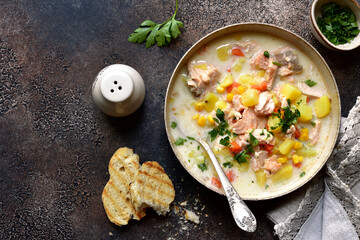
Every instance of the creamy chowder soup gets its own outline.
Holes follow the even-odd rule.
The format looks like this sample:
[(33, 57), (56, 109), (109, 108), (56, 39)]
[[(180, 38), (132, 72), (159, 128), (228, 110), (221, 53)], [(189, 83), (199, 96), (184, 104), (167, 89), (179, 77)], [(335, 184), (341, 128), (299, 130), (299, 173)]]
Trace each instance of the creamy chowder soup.
[(284, 40), (265, 34), (249, 32), (225, 36), (206, 45), (190, 59), (187, 65), (176, 78), (173, 86), (168, 94), (169, 98), (167, 111), (170, 135), (179, 158), (192, 169), (192, 173), (200, 177), (210, 185), (220, 189), (221, 184), (208, 156), (194, 139), (206, 138), (210, 144), (222, 167), (229, 179), (240, 194), (259, 194), (278, 190), (286, 185), (293, 184), (305, 175), (312, 168), (324, 146), (328, 137), (330, 102), (326, 86), (317, 68), (310, 59), (294, 46)]

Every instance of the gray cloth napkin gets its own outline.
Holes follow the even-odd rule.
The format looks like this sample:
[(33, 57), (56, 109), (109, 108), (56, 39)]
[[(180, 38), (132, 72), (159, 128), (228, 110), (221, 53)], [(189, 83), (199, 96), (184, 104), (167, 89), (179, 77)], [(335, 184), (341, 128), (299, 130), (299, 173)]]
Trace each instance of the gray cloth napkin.
[(348, 117), (342, 119), (341, 126), (338, 139), (338, 143), (326, 164), (325, 170), (321, 172), (309, 183), (303, 187), (287, 196), (279, 199), (276, 205), (266, 214), (275, 224), (275, 232), (280, 239), (294, 239), (298, 240), (307, 239), (324, 239), (328, 240), (337, 239), (344, 239), (348, 240), (359, 239), (360, 231), (360, 97), (358, 97), (356, 103), (349, 113)]

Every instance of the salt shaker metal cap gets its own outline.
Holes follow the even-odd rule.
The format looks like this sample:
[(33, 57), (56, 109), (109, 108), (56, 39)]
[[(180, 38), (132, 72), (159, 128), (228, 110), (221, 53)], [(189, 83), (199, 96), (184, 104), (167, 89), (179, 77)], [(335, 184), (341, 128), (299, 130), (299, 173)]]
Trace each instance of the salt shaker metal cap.
[(95, 104), (99, 107), (101, 111), (108, 115), (115, 117), (122, 117), (127, 116), (136, 111), (141, 105), (144, 99), (145, 93), (145, 87), (144, 82), (140, 74), (132, 67), (122, 64), (114, 64), (102, 69), (96, 77), (92, 87), (92, 94)]

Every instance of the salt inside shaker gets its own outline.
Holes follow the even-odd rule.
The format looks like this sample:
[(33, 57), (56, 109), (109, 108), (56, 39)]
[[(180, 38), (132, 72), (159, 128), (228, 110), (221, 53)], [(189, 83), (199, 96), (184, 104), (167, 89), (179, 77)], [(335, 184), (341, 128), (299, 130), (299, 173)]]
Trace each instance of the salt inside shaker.
[(104, 113), (110, 116), (117, 117), (122, 117), (127, 116), (136, 111), (141, 105), (144, 99), (145, 93), (145, 89), (144, 82), (140, 74), (132, 67), (122, 64), (115, 64), (104, 68), (100, 71), (96, 77), (92, 87), (92, 95), (95, 103), (100, 109)]

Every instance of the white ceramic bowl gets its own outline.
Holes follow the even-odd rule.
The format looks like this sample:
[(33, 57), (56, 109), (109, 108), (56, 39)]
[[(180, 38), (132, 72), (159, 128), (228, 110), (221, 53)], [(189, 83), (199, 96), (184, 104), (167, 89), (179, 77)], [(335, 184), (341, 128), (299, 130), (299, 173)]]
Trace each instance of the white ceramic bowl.
[(257, 32), (272, 35), (278, 38), (283, 39), (291, 43), (311, 59), (321, 73), (328, 90), (328, 93), (331, 99), (331, 112), (329, 116), (332, 126), (329, 130), (329, 134), (327, 140), (328, 143), (319, 155), (318, 159), (312, 168), (307, 171), (306, 175), (294, 184), (288, 184), (276, 191), (271, 192), (269, 191), (259, 194), (243, 194), (239, 193), (244, 200), (263, 200), (278, 197), (290, 193), (303, 185), (315, 176), (325, 163), (332, 151), (336, 141), (340, 124), (340, 99), (336, 83), (333, 74), (323, 58), (312, 46), (303, 39), (295, 34), (285, 29), (268, 24), (258, 23), (243, 23), (228, 26), (221, 28), (207, 35), (201, 39), (190, 48), (181, 59), (177, 65), (172, 75), (167, 89), (164, 112), (165, 124), (168, 139), (175, 154), (184, 168), (199, 182), (208, 188), (220, 194), (224, 194), (223, 189), (217, 188), (197, 173), (196, 169), (187, 164), (189, 158), (182, 158), (174, 144), (175, 140), (170, 131), (171, 127), (170, 115), (171, 111), (170, 106), (170, 94), (174, 85), (178, 75), (187, 64), (189, 60), (196, 53), (208, 43), (220, 37), (230, 34), (245, 32)]
[(319, 28), (316, 21), (321, 14), (321, 6), (326, 3), (333, 2), (340, 6), (345, 7), (349, 7), (356, 17), (358, 25), (360, 26), (360, 7), (356, 0), (314, 0), (311, 9), (310, 24), (311, 30), (317, 39), (321, 44), (329, 49), (333, 50), (344, 51), (349, 51), (354, 49), (360, 46), (360, 33), (349, 43), (344, 44), (340, 45), (335, 45), (328, 40), (322, 33)]

